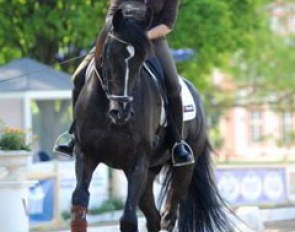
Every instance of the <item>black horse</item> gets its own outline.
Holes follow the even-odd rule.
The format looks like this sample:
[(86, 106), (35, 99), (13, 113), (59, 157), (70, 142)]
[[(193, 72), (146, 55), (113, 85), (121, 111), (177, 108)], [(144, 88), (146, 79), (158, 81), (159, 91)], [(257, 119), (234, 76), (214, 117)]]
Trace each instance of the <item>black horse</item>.
[[(214, 183), (214, 174), (211, 168), (210, 148), (207, 136), (204, 112), (200, 98), (197, 92), (189, 81), (185, 82), (193, 96), (197, 111), (197, 118), (185, 123), (183, 134), (186, 141), (192, 148), (196, 159), (195, 165), (179, 167), (173, 167), (170, 154), (171, 142), (169, 130), (160, 125), (162, 99), (155, 82), (143, 68), (144, 63), (152, 48), (145, 34), (149, 24), (151, 12), (146, 6), (132, 1), (128, 1), (122, 5), (113, 17), (112, 28), (104, 46), (102, 59), (96, 57), (93, 61), (93, 68), (88, 70), (89, 75), (80, 95), (75, 108), (76, 127), (75, 131), (76, 143), (75, 147), (77, 184), (72, 197), (72, 231), (86, 231), (86, 211), (89, 200), (89, 194), (88, 190), (93, 172), (100, 163), (104, 163), (110, 167), (123, 170), (128, 180), (128, 194), (125, 204), (123, 215), (120, 220), (120, 231), (125, 232), (138, 232), (138, 224), (136, 212), (138, 206), (145, 216), (147, 221), (148, 232), (171, 231), (178, 225), (178, 232), (217, 232), (229, 232), (233, 230), (224, 212), (224, 204)], [(162, 208), (162, 213), (156, 206), (153, 191), (153, 183), (156, 177), (163, 169), (167, 170), (163, 189), (165, 204)]]

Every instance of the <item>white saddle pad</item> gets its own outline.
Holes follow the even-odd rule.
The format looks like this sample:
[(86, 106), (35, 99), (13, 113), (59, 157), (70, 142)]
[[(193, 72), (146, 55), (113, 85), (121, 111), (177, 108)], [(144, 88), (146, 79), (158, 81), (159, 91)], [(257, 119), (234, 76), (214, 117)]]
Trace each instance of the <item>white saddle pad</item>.
[[(197, 112), (196, 106), (192, 95), (188, 88), (188, 87), (181, 76), (179, 76), (179, 81), (181, 85), (182, 89), (181, 94), (182, 92), (183, 111), (183, 120), (184, 122), (193, 120), (194, 119), (195, 119)], [(161, 125), (166, 125), (166, 112), (164, 106), (164, 101), (162, 101), (161, 123)]]

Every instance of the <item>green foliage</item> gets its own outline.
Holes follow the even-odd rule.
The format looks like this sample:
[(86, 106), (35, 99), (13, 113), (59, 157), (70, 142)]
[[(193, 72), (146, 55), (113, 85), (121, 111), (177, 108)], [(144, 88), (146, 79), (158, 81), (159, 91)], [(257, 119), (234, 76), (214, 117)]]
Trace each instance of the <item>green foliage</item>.
[[(56, 62), (55, 57), (56, 53), (61, 49), (70, 47), (69, 56), (73, 57), (78, 54), (80, 48), (89, 48), (94, 42), (100, 28), (104, 21), (104, 16), (106, 12), (108, 3), (107, 1), (98, 1), (90, 0), (84, 1), (76, 0), (66, 1), (58, 0), (54, 1), (34, 0), (13, 0), (9, 1), (0, 1), (0, 20), (1, 24), (0, 33), (0, 45), (1, 49), (0, 60), (0, 64), (15, 58), (29, 56), (47, 64), (53, 64)], [(71, 67), (65, 67), (68, 69)]]
[[(233, 55), (231, 71), (234, 75), (237, 82), (242, 85), (249, 85), (261, 87), (256, 89), (263, 95), (269, 94), (269, 92), (286, 92), (294, 90), (295, 86), (295, 68), (294, 64), (295, 60), (295, 53), (290, 51), (294, 50), (295, 44), (295, 39), (294, 34), (279, 34), (276, 32), (271, 30), (270, 19), (272, 15), (265, 6), (260, 8), (259, 14), (264, 20), (259, 21), (260, 28), (255, 28), (251, 34), (252, 41), (251, 45), (251, 49), (240, 49)], [(280, 22), (280, 27), (285, 27), (284, 22)], [(288, 20), (288, 18), (284, 16), (284, 20)], [(288, 4), (288, 0), (284, 3)], [(283, 5), (286, 9), (287, 5)], [(285, 22), (287, 25), (288, 21)]]
[(270, 33), (265, 32), (264, 35), (257, 37), (257, 42), (252, 51), (241, 51), (236, 54), (233, 64), (233, 72), (235, 75), (235, 80), (241, 84), (257, 84), (264, 87), (264, 90), (278, 91), (295, 90), (295, 53), (290, 51), (295, 48), (295, 38), (291, 36), (289, 37), (280, 37)]
[[(192, 60), (177, 64), (179, 72), (193, 82), (203, 92), (212, 90), (211, 72), (213, 67), (218, 67), (226, 72), (234, 74), (234, 78), (239, 81), (252, 78), (255, 71), (255, 78), (259, 77), (264, 83), (271, 84), (278, 81), (280, 89), (290, 87), (290, 80), (294, 79), (294, 55), (289, 52), (290, 48), (281, 43), (277, 43), (278, 39), (270, 34), (266, 29), (269, 25), (262, 8), (273, 0), (200, 0), (196, 1), (188, 0), (182, 0), (177, 23), (169, 39), (172, 48), (193, 48), (197, 53)], [(53, 1), (35, 0), (13, 0), (9, 1), (0, 1), (0, 45), (1, 49), (0, 58), (0, 65), (16, 58), (29, 56), (47, 64), (53, 65), (65, 71), (73, 72), (80, 60), (60, 67), (57, 63), (56, 57), (57, 52), (64, 54), (66, 59), (78, 56), (81, 49), (89, 49), (95, 41), (98, 33), (104, 22), (109, 0), (96, 1), (92, 0), (83, 1), (77, 0), (66, 1), (60, 0)], [(232, 66), (231, 59), (238, 57), (237, 61), (247, 64), (248, 70), (238, 70), (237, 66)]]
[(177, 24), (175, 30), (170, 36), (171, 44), (176, 48), (188, 47), (193, 48), (196, 52), (196, 56), (193, 60), (177, 65), (180, 71), (197, 85), (199, 89), (208, 90), (212, 84), (210, 73), (213, 67), (218, 67), (229, 72), (231, 67), (229, 62), (233, 54), (239, 50), (243, 50), (251, 51), (256, 44), (255, 34), (263, 28), (265, 24), (264, 16), (257, 11), (266, 3), (271, 1), (263, 0), (225, 0), (221, 1), (209, 0), (201, 0), (197, 1), (183, 0), (180, 10)]
[(64, 220), (69, 220), (71, 217), (71, 213), (68, 211), (63, 211), (61, 215)]
[(28, 146), (25, 142), (25, 134), (23, 131), (16, 129), (7, 128), (3, 128), (0, 132), (0, 150), (6, 150), (4, 151), (13, 150), (27, 150), (27, 151), (31, 150), (30, 146)]
[(113, 198), (111, 198), (106, 201), (99, 207), (97, 208), (93, 208), (89, 210), (89, 214), (95, 214), (93, 215), (100, 214), (117, 210), (120, 210), (124, 208), (124, 203), (119, 199)]

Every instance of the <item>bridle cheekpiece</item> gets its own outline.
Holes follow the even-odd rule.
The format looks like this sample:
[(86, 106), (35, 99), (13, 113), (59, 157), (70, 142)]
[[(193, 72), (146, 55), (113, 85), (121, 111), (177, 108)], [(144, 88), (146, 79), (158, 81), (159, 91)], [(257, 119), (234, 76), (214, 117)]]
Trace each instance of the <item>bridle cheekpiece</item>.
[(125, 76), (124, 85), (124, 95), (114, 95), (109, 93), (106, 87), (105, 89), (106, 93), (109, 100), (117, 101), (118, 102), (129, 103), (133, 101), (133, 96), (129, 96), (128, 93), (129, 74), (130, 73), (129, 68), (129, 60), (133, 58), (135, 55), (135, 50), (134, 46), (127, 42), (119, 38), (112, 33), (109, 33), (108, 36), (117, 41), (127, 46), (126, 47), (126, 48), (130, 56), (124, 59), (126, 66)]

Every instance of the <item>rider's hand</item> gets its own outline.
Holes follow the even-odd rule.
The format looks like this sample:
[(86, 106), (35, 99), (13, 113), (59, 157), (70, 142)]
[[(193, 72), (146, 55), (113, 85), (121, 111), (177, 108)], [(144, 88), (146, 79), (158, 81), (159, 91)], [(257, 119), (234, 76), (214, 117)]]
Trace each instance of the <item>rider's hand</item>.
[(147, 37), (151, 40), (157, 39), (165, 36), (171, 32), (173, 30), (164, 24), (160, 24), (160, 25), (154, 27), (150, 29), (147, 33)]

